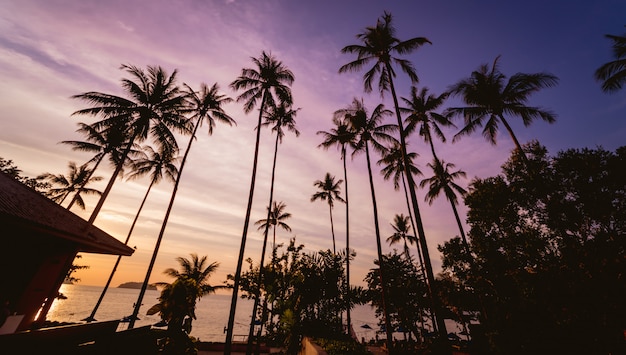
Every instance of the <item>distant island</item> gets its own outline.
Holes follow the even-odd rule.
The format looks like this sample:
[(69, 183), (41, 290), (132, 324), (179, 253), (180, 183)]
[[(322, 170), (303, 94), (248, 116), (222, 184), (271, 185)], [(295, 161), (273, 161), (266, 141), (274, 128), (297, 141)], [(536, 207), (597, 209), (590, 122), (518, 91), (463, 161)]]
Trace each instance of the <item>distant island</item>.
[[(142, 285), (142, 282), (126, 282), (119, 285), (118, 288), (141, 289)], [(157, 287), (153, 284), (149, 284), (147, 288), (147, 290), (157, 290)]]

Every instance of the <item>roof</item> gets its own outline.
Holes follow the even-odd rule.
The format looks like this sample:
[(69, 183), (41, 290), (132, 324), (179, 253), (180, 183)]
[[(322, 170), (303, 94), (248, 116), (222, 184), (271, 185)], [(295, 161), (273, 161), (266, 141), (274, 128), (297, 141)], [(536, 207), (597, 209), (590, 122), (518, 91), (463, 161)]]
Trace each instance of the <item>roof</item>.
[(65, 240), (76, 244), (79, 252), (121, 255), (128, 256), (132, 254), (134, 250), (107, 233), (89, 223), (77, 215), (69, 211), (38, 192), (14, 179), (5, 173), (0, 173), (0, 220), (6, 227), (7, 223), (13, 226), (12, 230), (25, 230), (34, 231), (44, 235)]

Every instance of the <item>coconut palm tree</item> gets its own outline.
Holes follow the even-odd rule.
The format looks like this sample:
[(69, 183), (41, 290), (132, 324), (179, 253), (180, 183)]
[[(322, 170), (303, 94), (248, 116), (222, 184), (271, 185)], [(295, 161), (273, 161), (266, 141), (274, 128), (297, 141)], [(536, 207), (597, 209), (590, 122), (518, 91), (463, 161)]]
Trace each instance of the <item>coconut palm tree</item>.
[(206, 121), (209, 127), (208, 132), (211, 136), (216, 120), (232, 126), (235, 122), (233, 118), (226, 114), (222, 106), (233, 100), (219, 93), (219, 86), (215, 84), (209, 88), (203, 82), (199, 96), (187, 85), (185, 85), (187, 89), (187, 99), (184, 111), (191, 115), (190, 119), (193, 123), (193, 130), (184, 154), (182, 158), (169, 203), (166, 212), (153, 252), (152, 257), (131, 318), (129, 324), (129, 330), (133, 327), (141, 306), (142, 300), (148, 285), (151, 274), (169, 218), (178, 189), (181, 179), (182, 173), (190, 151), (192, 143), (195, 139), (198, 128)]
[(176, 70), (170, 75), (160, 66), (148, 66), (146, 71), (131, 65), (122, 65), (121, 69), (125, 70), (132, 77), (122, 79), (122, 86), (128, 97), (124, 97), (98, 92), (89, 92), (72, 96), (72, 98), (84, 100), (93, 106), (76, 112), (72, 115), (86, 115), (99, 117), (103, 119), (91, 125), (98, 131), (111, 128), (128, 131), (129, 137), (120, 160), (117, 166), (88, 222), (91, 226), (97, 216), (111, 189), (133, 144), (144, 142), (150, 135), (157, 145), (170, 145), (178, 147), (172, 130), (185, 134), (189, 129), (188, 119), (182, 114), (185, 106), (185, 97), (176, 84)]
[(518, 73), (508, 78), (499, 70), (498, 63), (500, 56), (497, 56), (490, 68), (486, 63), (482, 65), (467, 78), (461, 80), (450, 88), (450, 92), (454, 95), (460, 95), (467, 106), (447, 108), (447, 113), (456, 116), (463, 116), (465, 125), (454, 137), (453, 141), (464, 135), (472, 134), (478, 127), (483, 127), (482, 133), (486, 140), (496, 145), (496, 138), (500, 122), (504, 126), (514, 143), (516, 148), (528, 167), (528, 159), (510, 125), (505, 116), (516, 116), (521, 118), (525, 126), (529, 126), (535, 119), (541, 119), (549, 123), (554, 123), (557, 115), (547, 110), (527, 105), (530, 95), (544, 88), (555, 86), (558, 82), (558, 78), (552, 74), (544, 73), (527, 74)]
[[(423, 45), (431, 42), (423, 37), (416, 37), (402, 41), (395, 36), (396, 30), (392, 23), (392, 15), (386, 11), (378, 20), (376, 26), (367, 28), (356, 36), (362, 44), (348, 45), (342, 49), (342, 53), (357, 54), (357, 59), (339, 68), (339, 73), (358, 71), (373, 63), (372, 67), (367, 70), (363, 77), (365, 92), (371, 92), (374, 80), (378, 77), (378, 88), (382, 97), (385, 91), (390, 91), (393, 99), (403, 157), (405, 167), (409, 167), (407, 155), (404, 129), (393, 79), (397, 75), (392, 65), (397, 65), (408, 76), (412, 83), (418, 83), (418, 77), (415, 69), (410, 61), (396, 56), (408, 54), (416, 50)], [(435, 294), (432, 290), (435, 280), (420, 212), (413, 178), (410, 173), (405, 171), (405, 176), (407, 180), (420, 243), (423, 253), (424, 262), (427, 273), (430, 294)], [(437, 327), (442, 338), (446, 340), (447, 336), (443, 319), (440, 315), (437, 319)], [(433, 300), (436, 306), (435, 313), (442, 315), (437, 300)], [(388, 333), (387, 340), (390, 347), (392, 339)]]
[(596, 70), (595, 75), (596, 80), (602, 82), (602, 89), (604, 92), (611, 93), (620, 90), (626, 82), (626, 34), (621, 36), (617, 35), (606, 34), (605, 37), (611, 40), (613, 56), (615, 60), (608, 62), (604, 64)]
[(251, 58), (257, 68), (244, 68), (238, 78), (229, 85), (235, 91), (244, 90), (237, 98), (237, 102), (244, 102), (244, 111), (249, 114), (255, 106), (260, 105), (255, 145), (255, 149), (251, 181), (242, 237), (234, 280), (233, 291), (225, 344), (225, 354), (229, 355), (232, 347), (232, 339), (238, 291), (248, 229), (254, 192), (260, 137), (260, 129), (263, 115), (267, 106), (275, 106), (276, 99), (286, 104), (293, 102), (290, 86), (295, 79), (293, 73), (272, 55), (262, 52), (260, 58)]
[(188, 335), (191, 331), (192, 320), (196, 319), (195, 309), (197, 300), (206, 295), (214, 293), (218, 289), (225, 288), (225, 286), (213, 286), (209, 284), (209, 279), (218, 268), (219, 263), (213, 262), (209, 264), (206, 256), (199, 257), (193, 252), (190, 259), (180, 257), (176, 258), (180, 265), (180, 271), (169, 267), (163, 273), (176, 279), (173, 283), (160, 282), (156, 285), (163, 287), (158, 303), (150, 308), (147, 312), (148, 316), (159, 313), (162, 319), (167, 322), (168, 326), (167, 332), (169, 339), (166, 346), (165, 353), (187, 353), (184, 351), (195, 346), (189, 341)]
[(335, 200), (342, 202), (346, 202), (340, 195), (340, 189), (339, 185), (344, 181), (340, 179), (335, 182), (335, 177), (327, 172), (325, 176), (324, 180), (316, 180), (313, 185), (319, 189), (311, 198), (311, 202), (318, 200), (327, 201), (329, 206), (329, 210), (331, 226), (331, 231), (333, 242), (333, 253), (337, 254), (336, 253), (335, 237), (333, 224), (332, 211), (334, 204)]
[[(109, 127), (100, 131), (89, 125), (79, 122), (77, 132), (86, 136), (86, 141), (77, 141), (73, 140), (63, 141), (60, 143), (72, 146), (73, 150), (88, 152), (95, 154), (87, 163), (94, 163), (91, 174), (95, 173), (96, 170), (107, 155), (111, 163), (115, 167), (120, 163), (125, 144), (128, 140), (128, 132), (119, 125)], [(136, 149), (130, 149), (127, 160), (122, 166), (129, 164), (132, 160), (129, 158), (134, 157), (139, 153)], [(80, 186), (67, 207), (68, 211), (73, 206), (83, 186)], [(88, 182), (87, 178), (84, 182)]]
[[(143, 147), (143, 157), (133, 161), (133, 170), (128, 179), (135, 179), (148, 174), (150, 175), (150, 183), (132, 223), (124, 243), (127, 245), (133, 232), (134, 228), (143, 208), (149, 194), (153, 186), (158, 183), (164, 178), (174, 183), (178, 174), (178, 169), (175, 164), (177, 152), (171, 151), (169, 146), (160, 146), (161, 152), (155, 151), (152, 147), (148, 146)], [(115, 274), (122, 257), (120, 254), (117, 259), (115, 264), (96, 304), (88, 317), (82, 320), (89, 322), (95, 321), (95, 315), (106, 293)]]
[[(377, 164), (383, 166), (381, 172), (385, 180), (392, 179), (395, 190), (399, 190), (401, 181), (404, 192), (409, 218), (410, 224), (413, 230), (414, 236), (418, 235), (417, 234), (411, 208), (406, 182), (404, 176), (405, 171), (401, 148), (399, 143), (395, 142), (390, 148), (389, 146)], [(417, 158), (418, 154), (414, 152), (411, 152), (406, 154), (410, 163), (409, 170), (413, 175), (418, 176), (422, 175), (422, 173), (418, 167), (412, 161)], [(415, 239), (421, 273), (425, 275), (424, 265), (420, 246), (415, 237)]]
[(450, 172), (456, 165), (435, 159), (432, 163), (427, 164), (433, 171), (433, 176), (429, 178), (425, 179), (420, 182), (420, 187), (424, 188), (428, 185), (428, 191), (425, 197), (425, 201), (431, 205), (438, 196), (443, 192), (446, 198), (451, 204), (459, 230), (467, 255), (471, 255), (462, 224), (456, 207), (458, 203), (457, 193), (463, 196), (468, 192), (453, 181), (457, 179), (466, 177), (466, 173), (461, 170)]
[[(370, 144), (375, 151), (383, 153), (385, 149), (383, 142), (393, 142), (394, 138), (388, 135), (396, 129), (395, 125), (385, 125), (381, 124), (384, 118), (392, 114), (391, 111), (385, 109), (383, 104), (380, 104), (369, 114), (362, 100), (355, 99), (347, 108), (336, 111), (336, 114), (344, 114), (349, 121), (352, 128), (355, 131), (356, 137), (353, 147), (353, 156), (358, 153), (365, 152), (369, 178), (372, 201), (378, 257), (381, 261), (380, 270), (381, 270), (382, 304), (386, 306), (385, 295), (386, 286), (384, 275), (384, 264), (382, 261), (382, 250), (377, 205), (370, 159)], [(389, 315), (385, 309), (385, 318), (388, 342), (390, 341), (391, 331)]]
[[(345, 202), (346, 208), (346, 286), (346, 304), (350, 305), (351, 296), (350, 293), (350, 253), (349, 212), (348, 182), (346, 162), (346, 156), (347, 146), (351, 146), (354, 142), (355, 138), (355, 134), (345, 116), (340, 113), (334, 115), (332, 120), (334, 127), (328, 132), (319, 130), (316, 134), (324, 136), (323, 142), (318, 146), (327, 149), (334, 145), (340, 150), (343, 163), (344, 177)], [(350, 307), (346, 307), (346, 315), (347, 329), (351, 329), (351, 320)]]
[(291, 232), (292, 230), (290, 226), (286, 223), (284, 221), (292, 217), (291, 213), (285, 212), (286, 204), (281, 201), (274, 201), (272, 209), (266, 208), (270, 211), (269, 218), (257, 220), (254, 224), (258, 226), (257, 230), (264, 230), (266, 234), (270, 225), (273, 229), (273, 244), (272, 248), (275, 249), (275, 244), (276, 228), (280, 227), (286, 231)]
[[(82, 165), (78, 168), (75, 162), (69, 162), (68, 166), (69, 170), (67, 175), (46, 173), (40, 175), (37, 178), (45, 181), (51, 184), (51, 187), (47, 190), (46, 194), (55, 202), (61, 205), (64, 201), (71, 193), (76, 192), (82, 187), (82, 194), (101, 195), (101, 192), (95, 189), (84, 187), (89, 183), (96, 182), (102, 180), (102, 177), (96, 176), (92, 176), (92, 170), (88, 168), (87, 164)], [(83, 209), (85, 209), (85, 203), (81, 196), (77, 192), (76, 201), (77, 205)]]
[(392, 235), (388, 237), (386, 241), (390, 246), (397, 243), (401, 241), (404, 243), (404, 253), (407, 260), (410, 260), (411, 258), (407, 242), (415, 239), (417, 238), (409, 234), (410, 224), (409, 217), (402, 214), (396, 214), (392, 223), (390, 223), (394, 231)]
[(401, 98), (407, 107), (401, 107), (400, 111), (406, 114), (405, 122), (407, 125), (405, 130), (405, 134), (409, 135), (416, 130), (426, 143), (430, 145), (431, 151), (434, 158), (437, 158), (433, 141), (433, 135), (439, 138), (443, 142), (447, 141), (440, 127), (455, 127), (449, 116), (435, 112), (445, 101), (450, 93), (443, 93), (438, 96), (430, 93), (427, 87), (423, 87), (420, 91), (412, 85), (410, 98)]

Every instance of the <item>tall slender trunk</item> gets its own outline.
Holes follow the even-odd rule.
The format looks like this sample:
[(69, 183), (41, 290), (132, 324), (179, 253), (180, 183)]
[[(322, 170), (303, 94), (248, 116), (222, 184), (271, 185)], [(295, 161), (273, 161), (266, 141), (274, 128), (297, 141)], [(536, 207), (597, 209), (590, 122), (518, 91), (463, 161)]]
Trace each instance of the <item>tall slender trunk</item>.
[[(275, 143), (275, 151), (273, 161), (270, 190), (270, 195), (264, 235), (264, 240), (259, 268), (259, 272), (257, 282), (259, 288), (257, 296), (254, 302), (249, 330), (247, 348), (246, 352), (248, 355), (251, 353), (256, 315), (261, 296), (261, 287), (264, 275), (263, 268), (266, 251), (270, 221), (272, 209), (274, 187), (275, 171), (280, 134), (277, 131), (277, 135)], [(276, 227), (274, 225), (274, 245), (275, 243), (275, 231)], [(260, 339), (256, 340), (260, 342)]]
[(104, 154), (103, 153), (97, 161), (93, 168), (86, 178), (77, 190), (72, 199), (66, 208), (69, 211), (78, 198), (80, 193), (81, 193), (85, 186), (89, 181), (91, 177), (92, 177), (100, 163), (103, 159), (104, 158)]
[(335, 238), (333, 222), (332, 211), (332, 206), (329, 202), (329, 211), (331, 226), (331, 232), (333, 243), (333, 254), (336, 254), (336, 249)]
[(156, 259), (160, 246), (168, 221), (173, 205), (186, 161), (193, 141), (196, 135), (197, 130), (200, 125), (200, 117), (195, 126), (184, 155), (179, 169), (170, 200), (154, 249), (147, 272), (144, 280), (136, 303), (131, 317), (130, 318), (128, 329), (132, 329), (133, 328), (143, 300)]
[(386, 294), (387, 290), (385, 270), (381, 242), (378, 219), (378, 214), (373, 179), (370, 160), (368, 144), (366, 140), (365, 146), (368, 171), (373, 207), (377, 249), (379, 264), (381, 291), (381, 299), (383, 307), (383, 311), (385, 318), (385, 322), (387, 342), (387, 348), (392, 349), (393, 342), (391, 325), (389, 317), (388, 307)]
[(465, 250), (468, 256), (468, 258), (471, 258), (471, 256), (468, 242), (467, 241), (466, 237), (456, 206), (454, 202), (450, 201), (454, 214), (462, 239)]
[(523, 150), (521, 145), (518, 140), (512, 129), (502, 114), (498, 115), (504, 125), (513, 141), (521, 156), (528, 170), (529, 169), (530, 169), (529, 165), (529, 161), (528, 158)]
[[(415, 190), (415, 184), (409, 168), (409, 161), (407, 156), (405, 136), (396, 93), (391, 75), (389, 81), (398, 123), (405, 174), (407, 180), (417, 226), (419, 240), (422, 247), (422, 252), (424, 259), (430, 291), (434, 307), (433, 311), (435, 315), (437, 327), (442, 341), (447, 341), (447, 332), (439, 300), (436, 296), (435, 287), (435, 280), (429, 253), (425, 234), (418, 203), (417, 196)], [(389, 73), (393, 73), (390, 63), (386, 63), (387, 69)]]
[(346, 161), (346, 151), (345, 144), (342, 144), (342, 156), (344, 171), (345, 194), (346, 214), (346, 305), (347, 303), (346, 312), (346, 317), (348, 332), (349, 335), (351, 331), (351, 301), (350, 278), (350, 255), (349, 232), (349, 209), (348, 186), (347, 172)]
[(247, 233), (249, 225), (251, 210), (253, 199), (256, 175), (260, 137), (261, 121), (266, 99), (267, 92), (264, 92), (258, 118), (256, 139), (252, 174), (248, 202), (244, 224), (240, 248), (236, 270), (234, 277), (233, 291), (231, 299), (231, 304), (228, 323), (226, 333), (227, 331), (225, 342), (224, 355), (231, 355), (232, 341), (234, 322), (241, 271), (243, 263)]
[(133, 144), (136, 137), (136, 134), (131, 137), (131, 138), (121, 157), (120, 161), (117, 165), (115, 170), (106, 187), (97, 204), (90, 217), (86, 228), (90, 229), (94, 222), (111, 190), (114, 183), (118, 175), (122, 169), (124, 164)]
[[(82, 320), (84, 321), (91, 322), (96, 320), (95, 315), (108, 289), (117, 269), (122, 257), (123, 256), (119, 255), (114, 266), (97, 302), (92, 311), (89, 317)], [(143, 208), (149, 194), (155, 182), (154, 183), (154, 179), (150, 184), (144, 197), (141, 203), (138, 211), (132, 223), (124, 244), (127, 245), (129, 241), (139, 216)]]

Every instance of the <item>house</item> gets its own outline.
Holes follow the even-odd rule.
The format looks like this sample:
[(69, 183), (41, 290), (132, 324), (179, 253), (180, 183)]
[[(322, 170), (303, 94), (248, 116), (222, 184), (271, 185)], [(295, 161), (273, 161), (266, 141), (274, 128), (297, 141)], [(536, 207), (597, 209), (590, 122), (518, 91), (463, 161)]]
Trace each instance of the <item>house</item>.
[(27, 330), (36, 327), (43, 322), (74, 259), (79, 252), (130, 256), (134, 250), (110, 235), (32, 189), (22, 184), (4, 173), (0, 174), (0, 302), (8, 304), (11, 314), (23, 315), (15, 331)]

